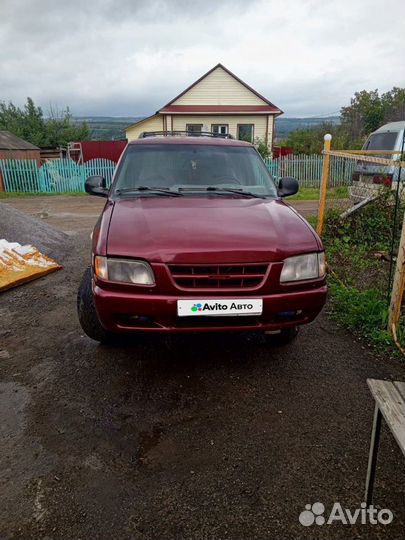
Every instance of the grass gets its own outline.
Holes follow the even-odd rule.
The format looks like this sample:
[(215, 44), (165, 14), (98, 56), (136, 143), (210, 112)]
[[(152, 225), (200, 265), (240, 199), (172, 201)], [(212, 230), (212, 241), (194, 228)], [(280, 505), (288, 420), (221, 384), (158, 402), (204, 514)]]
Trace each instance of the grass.
[[(308, 188), (302, 187), (296, 195), (289, 197), (288, 200), (318, 200), (320, 195), (320, 188)], [(337, 187), (328, 189), (328, 198), (344, 199), (349, 197), (348, 189), (347, 186), (341, 186)]]
[(346, 286), (342, 283), (331, 278), (329, 281), (329, 288), (331, 300), (332, 314), (332, 318), (346, 328), (359, 334), (366, 338), (378, 351), (384, 352), (394, 348), (394, 344), (391, 336), (387, 329), (387, 324), (388, 308), (386, 298), (381, 289), (373, 287), (364, 289), (360, 289), (352, 286)]
[[(337, 210), (328, 210), (326, 217), (323, 237), (329, 269), (328, 277), (331, 313), (332, 318), (346, 328), (364, 337), (377, 351), (399, 354), (391, 335), (387, 330), (388, 308), (387, 294), (389, 277), (391, 240), (393, 231), (393, 193), (387, 193), (376, 201), (342, 221)], [(398, 328), (399, 339), (403, 345), (405, 334), (400, 330), (405, 326), (402, 319)], [(396, 235), (398, 244), (402, 215), (398, 219)]]
[(47, 196), (59, 196), (63, 195), (74, 196), (80, 196), (87, 194), (83, 192), (67, 192), (69, 193), (63, 192), (48, 193), (36, 192), (0, 192), (0, 199), (17, 198)]

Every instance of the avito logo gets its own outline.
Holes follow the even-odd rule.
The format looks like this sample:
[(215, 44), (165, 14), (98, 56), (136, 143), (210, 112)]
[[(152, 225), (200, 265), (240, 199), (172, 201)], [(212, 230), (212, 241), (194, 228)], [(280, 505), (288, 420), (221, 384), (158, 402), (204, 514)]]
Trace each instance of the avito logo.
[(219, 302), (211, 303), (205, 302), (204, 304), (200, 303), (196, 303), (191, 307), (191, 311), (195, 312), (210, 311), (227, 311), (227, 310), (231, 311), (252, 310), (254, 306), (250, 303), (238, 304), (240, 303), (233, 302), (229, 305), (218, 303)]
[(314, 524), (319, 525), (329, 525), (338, 522), (346, 525), (348, 524), (352, 525), (359, 522), (362, 524), (369, 524), (373, 525), (378, 524), (387, 525), (391, 523), (393, 519), (393, 514), (391, 510), (385, 508), (379, 510), (372, 505), (368, 507), (365, 502), (361, 503), (360, 507), (353, 510), (347, 508), (343, 508), (339, 502), (335, 502), (328, 516), (324, 516), (326, 510), (324, 504), (319, 501), (314, 503), (305, 505), (305, 509), (299, 514), (299, 522), (304, 526), (308, 527)]

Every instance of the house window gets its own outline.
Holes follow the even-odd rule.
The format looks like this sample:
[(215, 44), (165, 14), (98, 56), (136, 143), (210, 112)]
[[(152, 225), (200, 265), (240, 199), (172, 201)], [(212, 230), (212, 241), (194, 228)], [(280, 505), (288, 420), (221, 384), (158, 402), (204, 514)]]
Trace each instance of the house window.
[(186, 126), (186, 130), (189, 136), (197, 136), (201, 135), (202, 127), (204, 125), (200, 124), (187, 124)]
[(211, 130), (213, 134), (218, 135), (227, 135), (228, 133), (228, 124), (212, 124), (211, 126)]
[(249, 142), (253, 142), (254, 128), (254, 124), (238, 124), (237, 129), (237, 138), (244, 141)]

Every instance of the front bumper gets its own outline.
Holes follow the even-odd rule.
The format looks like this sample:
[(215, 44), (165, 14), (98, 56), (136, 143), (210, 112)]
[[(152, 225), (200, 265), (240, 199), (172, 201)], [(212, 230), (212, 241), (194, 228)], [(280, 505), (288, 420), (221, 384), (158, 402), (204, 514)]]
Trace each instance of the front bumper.
[[(122, 333), (148, 332), (167, 333), (244, 331), (249, 330), (277, 330), (311, 322), (318, 315), (326, 301), (327, 287), (323, 284), (316, 288), (300, 291), (295, 290), (272, 295), (249, 294), (250, 298), (256, 297), (263, 299), (263, 313), (259, 316), (229, 316), (177, 317), (177, 300), (182, 299), (196, 300), (200, 298), (209, 299), (224, 298), (221, 294), (216, 295), (197, 293), (189, 296), (138, 294), (130, 293), (122, 291), (105, 289), (93, 283), (93, 294), (97, 312), (102, 325), (107, 331)], [(236, 294), (232, 298), (244, 300), (244, 296)]]

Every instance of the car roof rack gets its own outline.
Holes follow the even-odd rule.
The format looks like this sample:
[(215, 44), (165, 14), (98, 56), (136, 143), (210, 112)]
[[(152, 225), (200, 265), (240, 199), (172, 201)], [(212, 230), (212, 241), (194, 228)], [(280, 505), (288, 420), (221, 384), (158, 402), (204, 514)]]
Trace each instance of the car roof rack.
[(138, 138), (158, 137), (173, 136), (185, 136), (204, 137), (208, 137), (228, 139), (235, 139), (231, 134), (222, 134), (205, 131), (202, 131), (198, 133), (193, 132), (189, 131), (176, 131), (178, 130), (170, 131), (157, 131), (141, 132)]

